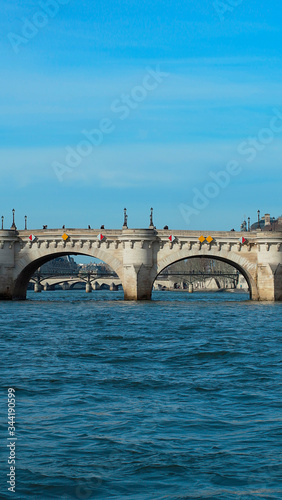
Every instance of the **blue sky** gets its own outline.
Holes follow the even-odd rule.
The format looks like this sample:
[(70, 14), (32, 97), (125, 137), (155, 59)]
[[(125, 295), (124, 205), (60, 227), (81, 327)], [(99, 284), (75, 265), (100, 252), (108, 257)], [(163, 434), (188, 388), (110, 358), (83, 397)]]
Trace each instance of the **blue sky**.
[[(276, 215), (281, 215), (281, 169), (282, 147), (282, 128), (281, 60), (281, 3), (252, 0), (214, 2), (205, 0), (190, 2), (159, 0), (143, 3), (135, 1), (111, 1), (103, 2), (64, 0), (19, 1), (1, 0), (1, 121), (0, 125), (1, 185), (1, 212), (5, 215), (6, 225), (10, 225), (12, 207), (17, 210), (17, 225), (22, 228), (25, 213), (31, 227), (38, 228), (45, 224), (51, 227), (83, 227), (90, 226), (122, 227), (124, 205), (128, 210), (130, 227), (144, 227), (148, 226), (150, 206), (154, 206), (156, 226), (189, 229), (238, 229), (245, 214), (255, 220), (257, 209)], [(66, 160), (68, 150), (75, 151), (86, 137), (83, 131), (99, 130), (104, 120), (111, 124), (99, 144), (92, 144), (87, 155), (70, 168)], [(212, 197), (206, 197), (212, 174), (225, 171), (230, 161), (238, 162), (238, 171), (224, 187), (219, 186)], [(256, 138), (255, 157), (251, 160), (246, 151), (250, 138)], [(125, 113), (117, 111), (126, 95), (131, 97)], [(200, 208), (195, 200), (196, 192), (207, 198)], [(275, 131), (270, 127), (276, 112), (281, 114)], [(65, 169), (59, 178), (53, 165), (59, 164)], [(144, 82), (150, 82), (150, 90), (144, 90)], [(243, 143), (245, 155), (237, 150)], [(163, 75), (154, 79), (152, 72)]]

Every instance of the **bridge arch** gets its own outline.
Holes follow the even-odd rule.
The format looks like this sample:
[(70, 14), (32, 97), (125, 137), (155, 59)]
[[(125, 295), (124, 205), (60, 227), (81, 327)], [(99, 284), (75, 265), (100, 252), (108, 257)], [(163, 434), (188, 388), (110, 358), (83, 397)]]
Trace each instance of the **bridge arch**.
[(83, 283), (83, 281), (74, 281), (70, 283), (69, 284), (69, 290), (73, 290), (75, 289), (77, 285), (82, 285)]
[(82, 255), (98, 259), (110, 266), (122, 282), (123, 273), (122, 264), (118, 259), (113, 257), (110, 253), (100, 250), (96, 252), (92, 249), (88, 253), (87, 251), (75, 252), (68, 250), (65, 251), (61, 250), (59, 252), (46, 249), (40, 252), (38, 250), (33, 253), (32, 252), (18, 262), (15, 268), (13, 298), (19, 300), (23, 300), (26, 298), (26, 294), (29, 281), (36, 270), (44, 264), (56, 258), (65, 256), (76, 255)]
[(173, 264), (175, 264), (184, 260), (188, 260), (198, 258), (203, 258), (220, 261), (228, 264), (239, 271), (244, 277), (248, 285), (250, 297), (250, 299), (254, 299), (257, 300), (258, 295), (258, 291), (256, 281), (254, 278), (250, 269), (248, 269), (249, 265), (249, 261), (243, 262), (245, 260), (233, 253), (229, 256), (223, 255), (218, 255), (218, 253), (209, 251), (207, 252), (196, 252), (192, 254), (184, 254), (180, 253), (168, 256), (158, 262), (157, 269), (157, 273), (152, 284), (152, 288), (155, 281), (158, 276), (166, 269)]

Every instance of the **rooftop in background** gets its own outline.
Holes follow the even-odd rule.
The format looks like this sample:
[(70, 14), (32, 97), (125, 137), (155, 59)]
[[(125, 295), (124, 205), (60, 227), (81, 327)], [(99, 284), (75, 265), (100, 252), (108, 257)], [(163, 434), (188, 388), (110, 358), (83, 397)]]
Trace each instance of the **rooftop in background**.
[(265, 231), (278, 231), (282, 232), (282, 216), (278, 217), (279, 218), (271, 217), (270, 214), (265, 214), (259, 221), (251, 225), (251, 230), (263, 229)]

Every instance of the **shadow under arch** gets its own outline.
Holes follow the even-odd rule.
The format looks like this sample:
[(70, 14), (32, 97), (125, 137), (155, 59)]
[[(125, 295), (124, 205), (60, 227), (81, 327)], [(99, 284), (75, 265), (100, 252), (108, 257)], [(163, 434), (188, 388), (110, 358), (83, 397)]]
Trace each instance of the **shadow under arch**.
[(90, 257), (99, 259), (110, 267), (118, 276), (121, 282), (122, 282), (120, 275), (120, 265), (113, 265), (113, 262), (107, 262), (107, 259), (100, 259), (102, 258), (85, 252), (76, 252), (66, 251), (64, 252), (58, 252), (50, 253), (35, 259), (23, 266), (23, 268), (19, 270), (14, 283), (13, 298), (15, 300), (25, 300), (27, 291), (28, 284), (32, 276), (38, 268), (46, 263), (59, 257), (69, 256), (76, 255), (82, 255)]
[(252, 277), (244, 267), (234, 260), (230, 259), (220, 256), (216, 256), (212, 254), (202, 254), (200, 255), (190, 255), (182, 257), (178, 259), (174, 260), (168, 264), (165, 265), (159, 264), (157, 274), (152, 285), (152, 290), (155, 282), (157, 278), (164, 270), (168, 268), (172, 265), (185, 260), (200, 259), (206, 259), (220, 261), (225, 263), (238, 270), (242, 274), (246, 281), (248, 285), (248, 290), (251, 301), (254, 295), (256, 295), (257, 289), (255, 281)]
[(77, 282), (72, 282), (69, 286), (69, 290), (72, 290), (79, 289), (78, 286), (83, 285), (83, 282), (81, 281), (75, 281)]

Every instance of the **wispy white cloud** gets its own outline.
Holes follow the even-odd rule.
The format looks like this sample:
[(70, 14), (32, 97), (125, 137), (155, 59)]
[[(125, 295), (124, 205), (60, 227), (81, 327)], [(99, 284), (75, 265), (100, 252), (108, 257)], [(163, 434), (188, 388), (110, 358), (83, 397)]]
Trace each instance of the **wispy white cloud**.
[[(15, 123), (22, 126), (33, 121), (37, 115), (36, 129), (45, 123), (50, 121), (74, 123), (83, 120), (98, 120), (111, 113), (111, 105), (114, 99), (120, 98), (121, 94), (130, 94), (132, 88), (140, 83), (146, 72), (146, 67), (130, 68), (126, 65), (120, 73), (113, 74), (111, 70), (103, 72), (85, 71), (83, 75), (75, 71), (71, 73), (61, 71), (58, 75), (34, 73), (24, 74), (16, 70), (3, 71), (5, 76), (2, 80), (0, 86), (2, 98), (1, 110), (3, 124)], [(165, 111), (169, 109), (173, 110), (176, 116), (186, 109), (199, 109), (203, 108), (213, 110), (229, 106), (226, 115), (230, 112), (230, 108), (241, 108), (254, 112), (266, 106), (278, 105), (282, 102), (281, 96), (280, 73), (274, 74), (271, 81), (262, 69), (260, 73), (255, 75), (246, 69), (235, 69), (223, 67), (207, 70), (206, 64), (194, 66), (171, 66), (165, 63), (161, 66), (170, 73), (169, 77), (154, 93), (149, 93), (147, 98), (139, 107), (146, 111), (152, 111), (152, 119), (165, 120)], [(116, 84), (112, 85), (113, 77)]]
[[(237, 181), (245, 183), (247, 178), (265, 178), (265, 168), (267, 164), (267, 176), (279, 177), (281, 169), (282, 139), (278, 138), (263, 151), (258, 153), (255, 162), (249, 163), (237, 154), (237, 141), (196, 143), (172, 145), (156, 144), (140, 144), (103, 146), (94, 150), (92, 154), (70, 173), (65, 175), (64, 180), (65, 185), (74, 186), (78, 184), (87, 186), (91, 183), (97, 187), (118, 189), (142, 187), (159, 189), (166, 187), (182, 190), (205, 181), (210, 171), (217, 171), (225, 168), (227, 162), (234, 159), (239, 161), (243, 169), (242, 177)], [(4, 149), (0, 150), (2, 180), (9, 179), (13, 181), (16, 186), (27, 187), (40, 182), (59, 183), (50, 164), (55, 160), (65, 162), (61, 149), (38, 148), (30, 149)]]

